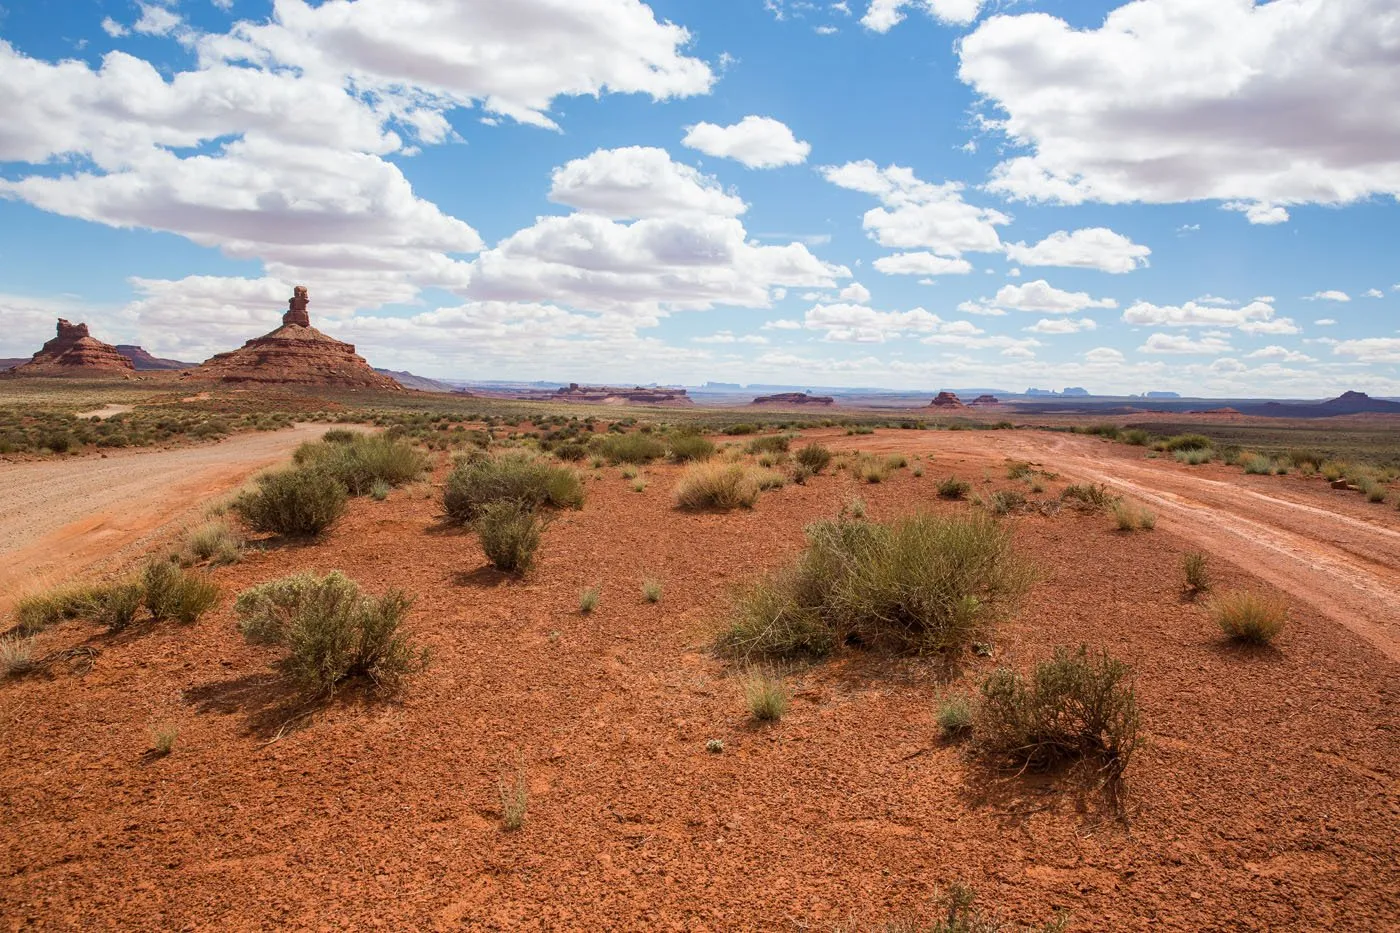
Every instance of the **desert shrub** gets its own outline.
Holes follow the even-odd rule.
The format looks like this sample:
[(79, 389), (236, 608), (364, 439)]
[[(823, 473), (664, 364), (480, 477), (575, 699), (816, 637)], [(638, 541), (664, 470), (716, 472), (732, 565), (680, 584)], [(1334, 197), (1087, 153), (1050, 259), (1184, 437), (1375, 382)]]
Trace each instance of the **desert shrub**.
[(1183, 555), (1182, 562), (1183, 574), (1187, 588), (1193, 595), (1210, 591), (1211, 586), (1208, 559), (1204, 553), (1198, 552), (1190, 552)]
[(949, 499), (961, 499), (966, 497), (971, 489), (971, 483), (953, 476), (949, 476), (938, 484), (937, 493), (939, 497)]
[(588, 449), (583, 443), (575, 441), (569, 441), (556, 445), (552, 451), (553, 455), (558, 459), (569, 462), (580, 462), (589, 456)]
[(757, 469), (753, 475), (759, 489), (765, 491), (781, 488), (786, 484), (786, 478), (782, 473), (767, 469)]
[(169, 755), (174, 749), (178, 736), (178, 729), (172, 726), (164, 726), (151, 729), (151, 739), (150, 754), (154, 757), (164, 757)]
[(234, 606), (243, 632), (252, 641), (285, 645), (289, 652), (282, 663), (284, 671), (304, 690), (315, 695), (330, 695), (349, 678), (364, 677), (385, 691), (397, 688), (405, 676), (426, 664), (426, 651), (415, 648), (399, 627), (412, 603), (402, 592), (392, 590), (377, 598), (362, 595), (354, 582), (337, 571), (320, 578), (307, 572), (264, 584), (241, 593)]
[(757, 437), (749, 441), (745, 448), (748, 454), (785, 453), (789, 451), (791, 438), (784, 434), (775, 434)]
[(106, 588), (90, 584), (68, 584), (37, 593), (25, 595), (16, 602), (13, 611), (16, 627), (20, 633), (28, 635), (37, 633), (53, 625), (66, 621), (95, 618), (105, 597)]
[(1350, 469), (1350, 465), (1344, 462), (1330, 460), (1325, 462), (1319, 467), (1319, 471), (1327, 481), (1334, 482), (1346, 476)]
[(715, 454), (715, 445), (705, 437), (694, 434), (678, 434), (670, 437), (668, 441), (670, 459), (676, 463), (696, 461), (704, 461), (709, 459)]
[(1118, 439), (1126, 444), (1134, 446), (1145, 446), (1148, 444), (1150, 437), (1147, 431), (1140, 429), (1131, 429), (1123, 432)]
[(600, 591), (595, 587), (589, 587), (581, 591), (579, 599), (579, 612), (584, 615), (592, 613), (596, 608), (600, 600)]
[(369, 492), (370, 497), (376, 501), (385, 501), (390, 493), (392, 487), (386, 482), (382, 480), (375, 480), (371, 486)]
[(294, 454), (294, 461), (300, 466), (317, 468), (338, 479), (351, 495), (367, 495), (377, 481), (394, 487), (416, 480), (424, 473), (428, 466), (426, 456), (409, 442), (387, 432), (375, 435), (343, 432), (350, 435), (348, 440), (309, 442), (300, 446)]
[(1288, 451), (1287, 456), (1294, 466), (1299, 468), (1308, 467), (1318, 471), (1327, 460), (1326, 456), (1319, 451), (1308, 449), (1295, 448)]
[(188, 531), (185, 535), (179, 551), (180, 564), (187, 566), (202, 563), (217, 565), (236, 563), (241, 559), (242, 540), (225, 521), (215, 520)]
[(924, 468), (922, 464), (916, 463), (911, 470), (912, 475), (917, 478), (924, 476)]
[(599, 452), (613, 463), (645, 464), (666, 455), (666, 446), (662, 441), (647, 433), (633, 432), (633, 433), (609, 435), (597, 439)]
[(947, 697), (941, 701), (936, 711), (935, 718), (943, 736), (948, 739), (959, 739), (971, 732), (973, 725), (973, 707), (966, 697), (956, 695)]
[(1111, 424), (1095, 424), (1084, 429), (1084, 433), (1098, 436), (1113, 440), (1117, 440), (1120, 436), (1122, 430), (1119, 426)]
[(1073, 484), (1066, 487), (1061, 493), (1061, 501), (1074, 503), (1078, 507), (1097, 511), (1108, 509), (1119, 501), (1117, 496), (1113, 495), (1104, 484)]
[(489, 503), (507, 501), (521, 503), (531, 509), (549, 505), (559, 508), (580, 508), (584, 498), (582, 485), (573, 469), (556, 465), (522, 452), (513, 452), (494, 457), (488, 457), (459, 463), (448, 476), (444, 490), (444, 507), (449, 519), (461, 523), (471, 522)]
[(1213, 458), (1213, 448), (1194, 448), (1175, 451), (1173, 455), (1176, 461), (1188, 465), (1198, 465), (1210, 462)]
[(754, 719), (763, 722), (774, 722), (779, 720), (786, 711), (790, 701), (788, 689), (780, 676), (773, 672), (759, 669), (751, 669), (741, 676), (740, 684), (747, 708)]
[(736, 423), (725, 428), (723, 433), (732, 436), (749, 435), (757, 433), (759, 429), (758, 424), (748, 423)]
[(913, 652), (952, 650), (965, 645), (1011, 602), (1027, 582), (1027, 571), (1011, 549), (1010, 533), (986, 515), (943, 517), (916, 513), (887, 525), (848, 519), (817, 522), (807, 528), (808, 546), (793, 566), (752, 584), (737, 597), (732, 625), (720, 638), (720, 647), (731, 654), (784, 656), (825, 654), (842, 641)]
[(1383, 484), (1369, 477), (1363, 477), (1357, 484), (1360, 490), (1369, 502), (1376, 503), (1380, 503), (1384, 502), (1387, 496), (1387, 489)]
[(1043, 769), (1069, 760), (1091, 758), (1102, 760), (1103, 769), (1111, 778), (1123, 774), (1139, 744), (1139, 715), (1130, 667), (1105, 653), (1091, 655), (1083, 645), (1076, 651), (1057, 647), (1052, 658), (1037, 664), (1029, 678), (1005, 667), (994, 671), (983, 681), (974, 718), (974, 731), (980, 751), (1015, 768)]
[(796, 451), (795, 458), (799, 464), (808, 469), (813, 473), (819, 473), (830, 465), (833, 456), (831, 450), (823, 445), (814, 442), (805, 445)]
[(662, 594), (662, 583), (654, 578), (648, 578), (642, 582), (642, 594), (644, 601), (654, 604), (660, 601)]
[(501, 804), (501, 821), (503, 830), (514, 832), (524, 825), (528, 809), (529, 788), (527, 772), (522, 754), (517, 757), (517, 763), (510, 773), (500, 775), (498, 787)]
[(1186, 434), (1174, 436), (1166, 440), (1163, 446), (1165, 450), (1173, 452), (1183, 450), (1202, 450), (1211, 448), (1213, 444), (1209, 437), (1199, 434)]
[(1287, 621), (1288, 609), (1286, 601), (1280, 596), (1252, 591), (1231, 591), (1214, 599), (1209, 608), (1210, 614), (1225, 634), (1233, 640), (1256, 644), (1269, 644), (1279, 635)]
[(757, 457), (757, 461), (758, 465), (764, 468), (769, 469), (776, 467), (787, 461), (787, 454), (775, 453), (763, 453)]
[(1271, 460), (1264, 456), (1255, 454), (1242, 457), (1240, 463), (1245, 474), (1268, 475), (1273, 473), (1273, 468)]
[(870, 484), (878, 484), (887, 479), (890, 472), (890, 467), (887, 460), (867, 454), (862, 453), (855, 458), (850, 465), (851, 472), (857, 481)]
[(1025, 495), (1016, 490), (1000, 490), (976, 501), (984, 508), (995, 515), (1005, 515), (1016, 509), (1023, 507), (1027, 501)]
[(1008, 461), (1006, 474), (1008, 479), (1014, 480), (1024, 478), (1031, 475), (1034, 471), (1032, 464), (1026, 461)]
[(35, 669), (36, 664), (33, 654), (33, 639), (26, 637), (2, 637), (0, 641), (0, 679), (22, 676)]
[(256, 480), (255, 487), (240, 494), (230, 506), (251, 529), (258, 531), (296, 537), (309, 537), (321, 534), (338, 520), (345, 512), (348, 494), (344, 485), (332, 475), (320, 469), (300, 467), (261, 474)]
[(1121, 531), (1150, 530), (1155, 527), (1155, 514), (1135, 501), (1121, 499), (1114, 502), (1110, 508), (1110, 512), (1115, 522), (1117, 529)]
[[(101, 596), (94, 604), (93, 619), (114, 632), (123, 630), (131, 626), (136, 620), (146, 602), (146, 588), (143, 580), (127, 580), (105, 587)], [(200, 587), (190, 596), (189, 611), (200, 610), (200, 601), (209, 597)], [(209, 584), (214, 589), (212, 604), (217, 601), (218, 589)], [(181, 605), (177, 604), (175, 608), (180, 609)]]
[(156, 621), (173, 620), (188, 624), (196, 621), (217, 603), (219, 598), (219, 586), (201, 575), (184, 570), (172, 561), (159, 559), (148, 562), (142, 574), (141, 587), (146, 607)]
[(688, 510), (750, 508), (755, 504), (761, 492), (758, 470), (741, 464), (706, 464), (691, 466), (678, 480), (673, 490), (673, 497), (678, 507)]
[(810, 468), (800, 463), (796, 463), (792, 466), (791, 473), (791, 478), (793, 482), (799, 485), (805, 485), (810, 478), (815, 474)]
[(328, 429), (322, 436), (321, 440), (328, 444), (352, 444), (359, 435), (358, 433), (347, 429), (339, 428)]
[(472, 523), (487, 559), (499, 570), (514, 573), (525, 573), (531, 567), (542, 536), (543, 523), (530, 506), (514, 499), (487, 503), (478, 511)]

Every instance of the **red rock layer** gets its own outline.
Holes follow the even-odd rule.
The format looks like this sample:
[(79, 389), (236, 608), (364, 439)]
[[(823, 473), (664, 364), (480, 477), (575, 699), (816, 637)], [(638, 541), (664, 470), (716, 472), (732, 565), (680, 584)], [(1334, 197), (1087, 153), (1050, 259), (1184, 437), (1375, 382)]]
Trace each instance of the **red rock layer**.
[(930, 407), (947, 408), (962, 408), (966, 407), (961, 401), (955, 393), (943, 391), (939, 393), (935, 399), (930, 403)]
[(830, 406), (834, 404), (834, 398), (825, 396), (815, 396), (805, 393), (780, 393), (772, 395), (755, 397), (752, 404), (757, 405), (803, 405)]
[(73, 324), (63, 319), (58, 319), (56, 336), (50, 340), (27, 362), (15, 368), (13, 372), (18, 375), (57, 375), (91, 373), (134, 372), (133, 363), (113, 346), (92, 338), (85, 323)]
[(331, 385), (401, 391), (402, 386), (392, 378), (375, 372), (362, 357), (358, 356), (353, 345), (336, 340), (312, 327), (293, 323), (287, 323), (268, 334), (251, 340), (237, 350), (216, 355), (192, 371), (192, 378), (236, 382), (277, 384)]

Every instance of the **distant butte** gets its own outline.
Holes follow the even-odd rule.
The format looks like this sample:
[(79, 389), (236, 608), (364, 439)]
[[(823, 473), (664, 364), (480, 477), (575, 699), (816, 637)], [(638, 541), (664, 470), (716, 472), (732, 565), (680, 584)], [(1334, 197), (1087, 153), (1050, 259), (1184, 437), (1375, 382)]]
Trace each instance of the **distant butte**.
[(57, 319), (57, 335), (50, 340), (28, 361), (9, 371), (17, 376), (130, 374), (135, 372), (132, 362), (114, 347), (90, 336), (88, 326), (84, 323), (73, 324), (64, 319)]
[(816, 396), (805, 393), (791, 392), (755, 397), (751, 403), (754, 405), (791, 406), (832, 406), (835, 402), (834, 397), (824, 396)]
[(669, 406), (673, 407), (690, 406), (694, 403), (684, 388), (647, 387), (638, 386), (631, 388), (608, 386), (588, 386), (572, 383), (551, 392), (530, 392), (516, 397), (523, 399), (619, 405), (632, 404)]
[(966, 407), (954, 392), (942, 391), (932, 400), (929, 407), (948, 409), (960, 409)]
[(354, 346), (334, 339), (312, 327), (307, 309), (309, 298), (306, 286), (296, 286), (281, 326), (268, 334), (248, 341), (239, 349), (216, 355), (189, 373), (191, 379), (209, 379), (232, 383), (320, 385), (387, 390), (403, 390), (396, 380), (373, 370), (364, 359), (356, 354)]

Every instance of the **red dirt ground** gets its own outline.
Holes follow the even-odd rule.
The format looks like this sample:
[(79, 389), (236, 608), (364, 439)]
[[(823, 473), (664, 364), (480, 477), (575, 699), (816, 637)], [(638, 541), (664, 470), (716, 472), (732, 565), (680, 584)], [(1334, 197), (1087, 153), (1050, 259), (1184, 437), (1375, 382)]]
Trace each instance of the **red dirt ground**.
[[(765, 494), (754, 512), (689, 516), (669, 507), (678, 467), (652, 466), (641, 494), (612, 467), (589, 483), (585, 509), (560, 515), (546, 533), (539, 567), (522, 583), (488, 573), (475, 539), (439, 523), (436, 490), (398, 490), (383, 504), (362, 499), (322, 545), (264, 551), (214, 573), (227, 595), (222, 607), (193, 627), (161, 626), (112, 638), (78, 625), (41, 635), (43, 649), (87, 642), (103, 650), (91, 671), (0, 684), (6, 754), (0, 761), (0, 913), (10, 927), (348, 927), (512, 929), (831, 929), (926, 910), (939, 886), (967, 882), (1005, 918), (1031, 923), (1069, 909), (1075, 930), (1397, 929), (1400, 913), (1400, 666), (1382, 650), (1395, 605), (1344, 605), (1292, 595), (1292, 624), (1273, 650), (1231, 649), (1180, 590), (1180, 553), (1207, 544), (1220, 588), (1262, 585), (1244, 566), (1257, 558), (1234, 531), (1197, 527), (1248, 519), (1302, 538), (1314, 520), (1326, 527), (1308, 551), (1366, 569), (1394, 596), (1395, 551), (1382, 551), (1370, 565), (1335, 546), (1365, 533), (1378, 548), (1400, 515), (1295, 479), (1140, 460), (1142, 453), (1078, 437), (1043, 448), (1030, 432), (890, 432), (829, 442), (926, 454), (923, 478), (901, 470), (886, 484), (859, 486), (844, 472)], [(750, 725), (731, 672), (705, 649), (735, 582), (790, 559), (801, 547), (803, 526), (859, 494), (875, 517), (970, 508), (934, 498), (936, 480), (955, 472), (984, 490), (1015, 485), (1003, 479), (1005, 456), (1045, 460), (1047, 499), (1078, 471), (1125, 477), (1163, 499), (1157, 531), (1119, 534), (1106, 516), (1072, 512), (1014, 517), (1018, 546), (1040, 573), (1020, 612), (996, 631), (994, 660), (978, 660), (953, 687), (964, 690), (992, 663), (1027, 666), (1062, 644), (1104, 646), (1133, 665), (1150, 741), (1129, 770), (1128, 823), (1111, 818), (1095, 795), (1062, 780), (987, 774), (937, 738), (932, 710), (943, 688), (934, 665), (848, 651), (829, 663), (791, 673), (795, 704), (779, 724)], [(435, 655), (396, 703), (343, 699), (274, 740), (291, 702), (273, 667), (276, 650), (246, 645), (234, 629), (230, 597), (248, 585), (303, 568), (343, 569), (374, 591), (400, 586), (419, 597), (406, 625)], [(527, 823), (518, 833), (500, 830), (498, 780), (520, 753), (532, 788)], [(1292, 510), (1239, 495), (1207, 501), (1201, 479), (1331, 512), (1296, 523)], [(150, 728), (179, 726), (174, 754), (147, 761)], [(645, 604), (638, 588), (646, 575), (663, 582), (661, 603)], [(581, 617), (578, 593), (599, 586), (600, 608)], [(708, 738), (724, 740), (723, 754), (706, 753)]]

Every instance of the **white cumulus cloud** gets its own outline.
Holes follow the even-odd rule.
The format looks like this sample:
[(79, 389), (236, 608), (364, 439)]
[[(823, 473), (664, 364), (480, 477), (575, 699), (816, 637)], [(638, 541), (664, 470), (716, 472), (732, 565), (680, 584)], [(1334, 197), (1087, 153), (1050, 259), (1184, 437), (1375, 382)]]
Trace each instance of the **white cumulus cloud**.
[(751, 168), (763, 169), (799, 164), (805, 161), (811, 149), (810, 143), (797, 140), (790, 128), (774, 118), (749, 115), (736, 124), (724, 126), (703, 122), (688, 127), (683, 145), (717, 157), (732, 158)]
[(870, 0), (870, 4), (861, 20), (862, 25), (873, 32), (886, 33), (905, 18), (903, 11), (906, 7), (919, 9), (940, 22), (952, 25), (967, 25), (975, 20), (982, 5), (982, 0)]
[(1149, 247), (1134, 243), (1127, 237), (1107, 228), (1098, 227), (1066, 231), (1056, 231), (1032, 246), (1020, 242), (1006, 245), (1008, 259), (1026, 266), (1049, 266), (1091, 268), (1111, 273), (1126, 273), (1148, 265)]
[(955, 274), (959, 275), (971, 273), (973, 266), (964, 258), (946, 258), (927, 251), (895, 253), (894, 254), (877, 258), (873, 264), (877, 271), (890, 275), (910, 275), (933, 276)]
[(1232, 349), (1226, 340), (1217, 337), (1201, 336), (1198, 340), (1186, 335), (1159, 333), (1152, 333), (1139, 349), (1140, 352), (1156, 354), (1207, 355), (1217, 355), (1228, 352)]
[(714, 179), (705, 176), (692, 167), (673, 161), (665, 149), (634, 146), (626, 148), (598, 150), (586, 157), (573, 160), (553, 171), (549, 200), (615, 219), (661, 217), (690, 212), (735, 217), (748, 209), (741, 198), (725, 192)]

